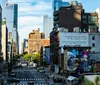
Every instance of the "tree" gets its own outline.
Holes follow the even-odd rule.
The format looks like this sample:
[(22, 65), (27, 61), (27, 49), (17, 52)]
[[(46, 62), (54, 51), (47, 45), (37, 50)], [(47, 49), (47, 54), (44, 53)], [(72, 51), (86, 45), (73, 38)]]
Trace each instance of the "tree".
[(31, 55), (29, 54), (25, 54), (23, 57), (23, 59), (29, 62), (31, 61)]
[(32, 56), (32, 60), (35, 61), (40, 61), (40, 53), (33, 53)]
[(99, 84), (100, 79), (98, 75), (95, 80), (95, 84), (98, 85), (99, 85)]

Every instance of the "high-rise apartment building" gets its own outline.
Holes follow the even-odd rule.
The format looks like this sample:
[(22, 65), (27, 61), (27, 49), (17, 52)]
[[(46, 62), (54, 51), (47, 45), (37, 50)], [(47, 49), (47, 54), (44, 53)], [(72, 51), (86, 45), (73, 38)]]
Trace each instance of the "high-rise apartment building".
[(49, 38), (50, 34), (51, 30), (52, 32), (53, 25), (52, 18), (47, 15), (44, 15), (43, 22), (43, 31), (45, 34), (45, 38)]
[(8, 45), (7, 46), (8, 42), (8, 30), (6, 24), (6, 19), (3, 19), (2, 24), (2, 50), (4, 62), (5, 60), (7, 63), (8, 57), (8, 53), (7, 49)]

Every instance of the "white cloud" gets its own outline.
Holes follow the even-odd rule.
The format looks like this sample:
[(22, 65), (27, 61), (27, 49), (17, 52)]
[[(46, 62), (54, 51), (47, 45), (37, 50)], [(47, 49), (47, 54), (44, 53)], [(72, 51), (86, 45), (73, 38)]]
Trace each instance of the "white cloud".
[(9, 2), (16, 3), (18, 3), (18, 14), (19, 12), (18, 17), (19, 15), (18, 20), (18, 28), (20, 39), (20, 51), (21, 49), (21, 42), (22, 42), (24, 38), (28, 38), (28, 34), (31, 32), (32, 32), (33, 29), (38, 29), (39, 27), (42, 32), (43, 28), (43, 15), (48, 14), (48, 15), (52, 15), (52, 5), (51, 0), (46, 1), (44, 0), (9, 0)]
[(43, 18), (42, 16), (35, 17), (37, 16), (22, 16), (24, 17), (19, 17), (18, 20), (19, 29), (22, 29), (27, 26), (32, 26), (37, 25), (37, 26), (41, 24), (42, 24), (43, 20), (42, 22)]

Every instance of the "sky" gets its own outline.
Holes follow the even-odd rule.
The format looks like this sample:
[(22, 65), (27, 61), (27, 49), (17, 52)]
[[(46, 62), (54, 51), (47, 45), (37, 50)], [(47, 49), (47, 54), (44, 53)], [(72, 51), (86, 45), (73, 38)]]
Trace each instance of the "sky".
[[(52, 0), (8, 0), (13, 3), (17, 3), (19, 8), (18, 9), (18, 28), (20, 39), (20, 43), (22, 42), (24, 38), (28, 38), (28, 34), (31, 32), (32, 32), (33, 29), (38, 29), (39, 27), (42, 32), (43, 30), (43, 15), (48, 14), (50, 16), (52, 16)], [(85, 12), (93, 12), (98, 8), (100, 7), (100, 0), (77, 0), (83, 4), (83, 8), (87, 11)], [(67, 1), (71, 1), (69, 0), (61, 0), (67, 2)]]

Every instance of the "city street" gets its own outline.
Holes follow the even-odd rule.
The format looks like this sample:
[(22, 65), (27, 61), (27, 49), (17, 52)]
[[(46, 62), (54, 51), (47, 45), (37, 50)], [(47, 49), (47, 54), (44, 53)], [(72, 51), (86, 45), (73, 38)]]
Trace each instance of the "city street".
[[(25, 85), (23, 84), (28, 85), (26, 84), (30, 81), (34, 81), (34, 85), (47, 85), (46, 81), (48, 76), (47, 74), (43, 73), (36, 72), (38, 71), (34, 68), (33, 69), (25, 68), (27, 69), (23, 68), (25, 69), (17, 69), (12, 71), (15, 71), (16, 77), (17, 78), (21, 81), (20, 82), (16, 84), (19, 85)], [(14, 84), (9, 84), (12, 85)]]

